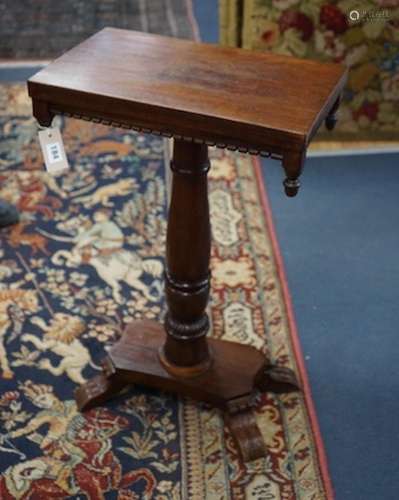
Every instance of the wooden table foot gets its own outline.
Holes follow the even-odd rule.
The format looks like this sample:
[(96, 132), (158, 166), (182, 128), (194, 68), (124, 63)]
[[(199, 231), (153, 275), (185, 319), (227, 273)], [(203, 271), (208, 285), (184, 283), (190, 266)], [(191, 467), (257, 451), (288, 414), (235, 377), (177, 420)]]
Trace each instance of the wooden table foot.
[(302, 389), (297, 379), (295, 374), (291, 369), (277, 365), (266, 364), (257, 375), (255, 385), (261, 392), (272, 392), (276, 394), (288, 393), (300, 390)]
[(246, 409), (233, 414), (227, 413), (224, 415), (224, 419), (236, 443), (237, 447), (244, 462), (248, 462), (267, 456), (267, 449), (262, 435), (256, 421), (255, 415), (251, 408)]
[(75, 398), (79, 410), (87, 410), (103, 404), (119, 394), (128, 383), (124, 379), (120, 378), (112, 363), (111, 358), (107, 357), (102, 361), (103, 371), (101, 374), (94, 377), (84, 384), (79, 387), (75, 390)]

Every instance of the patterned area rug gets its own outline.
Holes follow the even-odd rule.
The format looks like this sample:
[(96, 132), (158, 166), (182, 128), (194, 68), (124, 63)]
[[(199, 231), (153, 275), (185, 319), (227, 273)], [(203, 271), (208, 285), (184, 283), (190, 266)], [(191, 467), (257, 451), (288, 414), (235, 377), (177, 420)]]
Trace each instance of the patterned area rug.
[[(95, 374), (107, 348), (119, 337), (126, 322), (143, 317), (161, 319), (164, 311), (161, 276), (166, 229), (165, 152), (164, 140), (70, 119), (60, 122), (71, 169), (60, 177), (51, 177), (43, 171), (36, 131), (24, 85), (18, 84), (0, 86), (0, 196), (16, 204), (22, 213), (22, 223), (0, 232), (0, 429), (0, 499), (70, 498), (75, 499), (239, 499), (250, 498), (319, 500), (332, 497), (325, 461), (294, 324), (281, 262), (257, 164), (248, 157), (213, 149), (210, 176), (210, 202), (213, 232), (211, 322), (212, 336), (254, 345), (277, 362), (296, 370), (306, 389), (303, 394), (276, 395), (262, 394), (257, 399), (256, 417), (270, 453), (266, 458), (244, 465), (217, 409), (137, 386), (105, 406), (79, 415), (73, 397), (74, 387)], [(112, 238), (113, 253), (100, 251), (108, 247)]]
[(10, 0), (0, 0), (0, 58), (17, 59), (47, 59), (56, 57), (75, 45), (106, 26), (144, 31), (182, 38), (192, 38), (191, 9), (189, 3), (184, 0), (72, 0), (65, 1), (37, 0), (14, 1)]

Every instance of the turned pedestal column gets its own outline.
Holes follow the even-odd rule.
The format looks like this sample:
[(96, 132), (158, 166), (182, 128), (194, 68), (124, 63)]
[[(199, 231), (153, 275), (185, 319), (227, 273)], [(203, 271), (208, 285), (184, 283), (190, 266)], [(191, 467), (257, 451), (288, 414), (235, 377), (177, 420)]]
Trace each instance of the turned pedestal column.
[(173, 175), (171, 199), (169, 212), (166, 251), (165, 290), (167, 305), (167, 311), (164, 324), (166, 333), (166, 341), (161, 353), (161, 361), (170, 373), (183, 376), (194, 376), (207, 370), (212, 362), (206, 337), (209, 327), (209, 321), (206, 311), (210, 288), (210, 276), (209, 267), (211, 238), (207, 186), (207, 174), (210, 167), (208, 156), (208, 149), (206, 145), (176, 140), (174, 144), (173, 159), (170, 164)]

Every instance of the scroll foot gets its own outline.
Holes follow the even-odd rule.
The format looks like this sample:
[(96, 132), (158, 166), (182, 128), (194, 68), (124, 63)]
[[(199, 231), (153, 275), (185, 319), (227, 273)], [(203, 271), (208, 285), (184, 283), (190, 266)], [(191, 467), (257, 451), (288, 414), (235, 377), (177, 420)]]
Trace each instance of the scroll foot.
[(128, 383), (118, 377), (112, 362), (109, 358), (105, 358), (102, 363), (103, 367), (103, 371), (101, 374), (94, 377), (84, 384), (79, 387), (75, 390), (75, 397), (78, 409), (81, 411), (85, 411), (101, 405), (119, 394), (120, 392)]
[(236, 412), (225, 414), (225, 421), (236, 443), (242, 458), (245, 463), (266, 456), (267, 452), (266, 446), (262, 435), (256, 422), (256, 418), (251, 408), (247, 407)]
[(297, 380), (295, 373), (290, 369), (285, 367), (268, 364), (260, 370), (257, 375), (255, 381), (255, 385), (260, 391), (264, 392), (266, 391), (278, 394), (284, 393), (288, 393), (301, 390), (301, 386)]

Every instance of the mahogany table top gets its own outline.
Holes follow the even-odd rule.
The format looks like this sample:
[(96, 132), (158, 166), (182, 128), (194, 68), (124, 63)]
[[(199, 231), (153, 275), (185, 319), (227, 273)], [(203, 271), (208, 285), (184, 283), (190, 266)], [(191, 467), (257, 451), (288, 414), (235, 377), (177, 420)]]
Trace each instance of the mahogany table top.
[(45, 103), (51, 111), (138, 127), (180, 137), (191, 137), (222, 145), (274, 152), (280, 154), (285, 150), (300, 150), (306, 146), (342, 91), (346, 76), (345, 68), (339, 64), (317, 62), (269, 53), (257, 53), (242, 49), (222, 47), (138, 32), (110, 28), (106, 28), (66, 53), (33, 76), (28, 82), (29, 92), (34, 101)]

